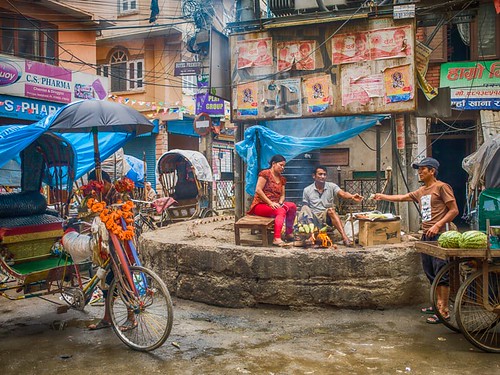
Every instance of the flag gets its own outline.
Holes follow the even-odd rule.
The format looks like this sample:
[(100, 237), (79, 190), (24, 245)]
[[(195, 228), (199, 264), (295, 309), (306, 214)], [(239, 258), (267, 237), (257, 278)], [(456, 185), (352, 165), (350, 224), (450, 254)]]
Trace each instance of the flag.
[(151, 8), (151, 14), (149, 19), (149, 23), (151, 23), (155, 22), (158, 16), (159, 12), (158, 0), (152, 0), (151, 3), (150, 10)]

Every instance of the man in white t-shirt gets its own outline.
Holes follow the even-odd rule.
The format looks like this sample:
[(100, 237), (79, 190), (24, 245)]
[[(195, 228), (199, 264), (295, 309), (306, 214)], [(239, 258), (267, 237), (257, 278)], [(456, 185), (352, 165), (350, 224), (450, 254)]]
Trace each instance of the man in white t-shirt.
[(322, 226), (327, 225), (335, 227), (341, 235), (345, 245), (351, 245), (351, 242), (346, 235), (341, 221), (335, 210), (334, 198), (337, 196), (344, 199), (350, 199), (359, 202), (363, 200), (362, 196), (358, 194), (353, 194), (343, 191), (336, 183), (326, 181), (327, 173), (327, 168), (323, 166), (319, 166), (315, 168), (313, 175), (314, 183), (306, 187), (303, 192), (303, 206), (299, 213), (299, 220), (303, 222), (307, 220), (312, 220), (318, 226)]

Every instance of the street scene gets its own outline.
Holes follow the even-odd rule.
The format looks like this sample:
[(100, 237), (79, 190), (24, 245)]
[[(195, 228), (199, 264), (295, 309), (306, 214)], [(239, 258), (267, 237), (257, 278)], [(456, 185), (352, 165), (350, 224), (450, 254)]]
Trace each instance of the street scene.
[(500, 219), (500, 38), (500, 0), (396, 1), (129, 0), (106, 1), (4, 0), (0, 5), (0, 374), (106, 373), (245, 374), (451, 374), (500, 373)]

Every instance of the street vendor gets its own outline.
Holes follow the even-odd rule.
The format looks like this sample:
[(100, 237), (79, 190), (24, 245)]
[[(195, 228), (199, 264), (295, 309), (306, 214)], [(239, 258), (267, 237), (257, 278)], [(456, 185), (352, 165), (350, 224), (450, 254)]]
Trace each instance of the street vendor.
[(145, 194), (146, 200), (151, 202), (155, 200), (157, 196), (157, 192), (152, 188), (152, 186), (151, 182), (146, 182), (145, 185)]
[[(390, 195), (378, 193), (374, 196), (374, 200), (383, 200), (395, 202), (412, 201), (417, 202), (419, 205), (422, 221), (423, 234), (421, 238), (422, 241), (436, 241), (441, 233), (446, 232), (446, 225), (451, 223), (453, 219), (457, 216), (459, 212), (452, 188), (447, 184), (437, 179), (439, 163), (436, 159), (429, 157), (425, 157), (421, 162), (412, 164), (413, 169), (418, 169), (419, 180), (424, 184), (420, 188), (412, 192), (402, 195)], [(432, 284), (439, 270), (446, 265), (447, 261), (422, 253), (421, 257), (423, 269), (430, 283)], [(448, 278), (442, 277), (442, 284), (437, 286), (436, 290), (437, 294), (437, 307), (442, 317), (446, 319), (449, 317), (449, 309), (448, 305), (449, 293)], [(431, 324), (441, 323), (439, 317), (433, 313), (432, 307), (422, 309), (422, 312), (434, 314), (425, 320)]]
[(358, 202), (362, 202), (363, 198), (360, 194), (352, 194), (343, 190), (335, 183), (326, 181), (327, 175), (327, 170), (325, 166), (317, 166), (312, 175), (314, 183), (304, 188), (302, 201), (303, 205), (299, 212), (298, 218), (299, 222), (306, 223), (312, 221), (316, 226), (321, 227), (325, 225), (332, 226), (338, 230), (342, 237), (342, 241), (346, 246), (350, 246), (351, 242), (348, 238), (345, 232), (341, 221), (335, 209), (334, 199), (337, 196), (344, 199), (349, 199)]

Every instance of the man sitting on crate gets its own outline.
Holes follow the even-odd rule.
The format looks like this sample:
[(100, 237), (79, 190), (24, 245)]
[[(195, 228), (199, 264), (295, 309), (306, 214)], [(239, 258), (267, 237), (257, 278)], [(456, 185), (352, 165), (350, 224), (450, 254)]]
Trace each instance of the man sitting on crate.
[(307, 223), (312, 222), (317, 226), (321, 228), (325, 225), (332, 226), (338, 230), (342, 237), (343, 242), (346, 246), (350, 246), (351, 242), (346, 235), (341, 221), (335, 210), (334, 198), (337, 196), (344, 199), (350, 199), (359, 202), (363, 200), (362, 196), (356, 193), (354, 195), (344, 191), (335, 183), (326, 181), (327, 173), (327, 168), (323, 166), (319, 166), (315, 168), (313, 175), (314, 183), (306, 187), (303, 192), (303, 205), (298, 214), (298, 221), (302, 223)]

